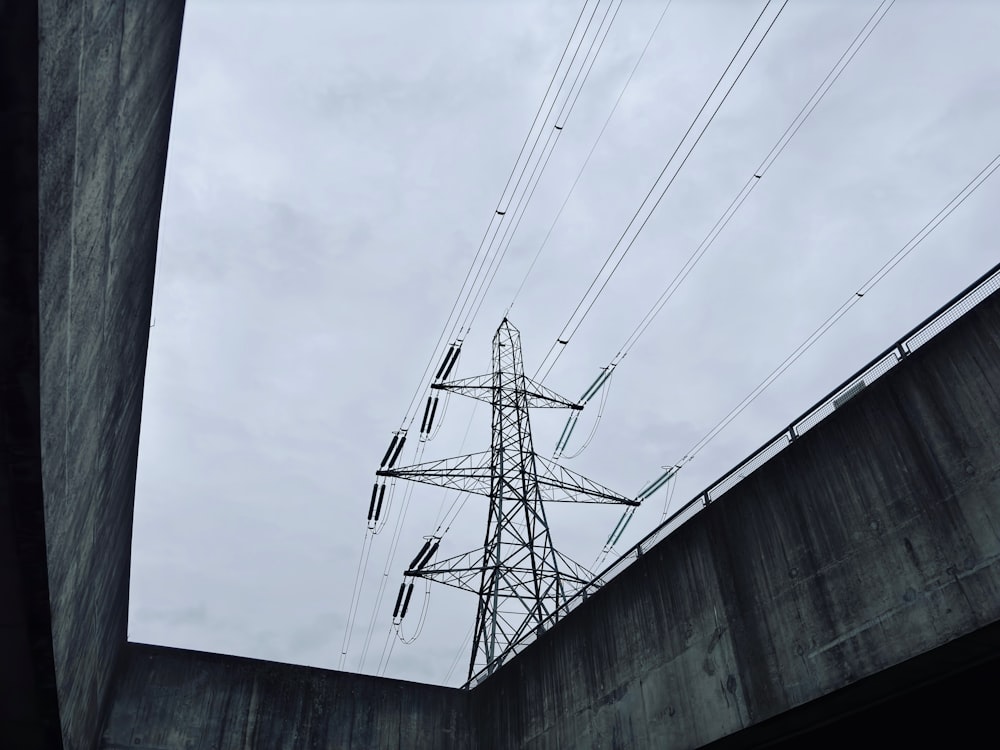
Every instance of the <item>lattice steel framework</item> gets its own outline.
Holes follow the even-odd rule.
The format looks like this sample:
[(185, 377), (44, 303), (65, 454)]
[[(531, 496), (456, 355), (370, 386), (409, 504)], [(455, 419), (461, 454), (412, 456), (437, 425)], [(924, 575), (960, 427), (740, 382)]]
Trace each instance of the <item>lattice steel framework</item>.
[(538, 628), (573, 593), (593, 580), (593, 574), (553, 548), (543, 501), (582, 502), (639, 505), (637, 500), (629, 499), (537, 455), (533, 449), (528, 408), (584, 408), (524, 376), (519, 333), (505, 318), (493, 338), (493, 372), (489, 375), (437, 383), (430, 387), (475, 398), (492, 405), (492, 435), (490, 451), (404, 467), (381, 469), (376, 473), (455, 489), (489, 497), (490, 501), (483, 548), (431, 563), (438, 544), (429, 540), (404, 573), (408, 577), (429, 579), (479, 594), (468, 676), (484, 669), (491, 673), (511, 645), (532, 628)]

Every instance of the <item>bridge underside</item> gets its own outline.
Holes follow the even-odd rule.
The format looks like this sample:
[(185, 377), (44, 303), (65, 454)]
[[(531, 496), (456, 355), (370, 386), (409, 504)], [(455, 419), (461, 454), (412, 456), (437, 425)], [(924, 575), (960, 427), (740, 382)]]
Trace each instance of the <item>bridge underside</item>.
[(898, 746), (928, 747), (975, 746), (993, 731), (997, 683), (1000, 678), (1000, 624), (995, 623), (968, 635), (835, 692), (705, 746), (713, 750), (736, 750), (765, 747), (781, 750), (803, 747)]
[(746, 747), (815, 738), (872, 739), (872, 727), (891, 738), (946, 736), (953, 744), (993, 724), (982, 700), (996, 680), (1000, 619), (1000, 295), (989, 298), (652, 549), (476, 689), (465, 691), (126, 643), (127, 596), (136, 457), (159, 214), (183, 4), (45, 0), (0, 4), (0, 173), (13, 187), (0, 225), (0, 746), (21, 748), (310, 747), (316, 744), (397, 747)]

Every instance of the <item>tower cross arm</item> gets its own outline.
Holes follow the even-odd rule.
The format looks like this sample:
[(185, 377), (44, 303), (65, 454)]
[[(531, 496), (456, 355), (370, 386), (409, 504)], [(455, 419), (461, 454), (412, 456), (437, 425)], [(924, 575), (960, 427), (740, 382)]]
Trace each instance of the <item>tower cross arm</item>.
[(528, 406), (538, 408), (568, 408), (579, 411), (584, 408), (583, 404), (578, 403), (560, 395), (531, 379), (525, 376), (523, 379), (525, 392), (528, 398)]
[(493, 383), (493, 377), (490, 373), (441, 383), (434, 383), (430, 386), (432, 390), (440, 390), (455, 393), (488, 403), (492, 402), (494, 390)]
[[(431, 389), (452, 392), (492, 404), (498, 390), (492, 374), (485, 374), (431, 385)], [(531, 408), (568, 408), (574, 410), (583, 410), (583, 405), (562, 396), (523, 375), (517, 387), (525, 396), (527, 406)], [(504, 384), (503, 389), (507, 390), (511, 387)]]
[(421, 483), (439, 486), (485, 496), (490, 496), (491, 478), (489, 452), (481, 452), (396, 468), (381, 469), (376, 472), (377, 476), (400, 478)]
[(576, 502), (616, 504), (632, 506), (640, 506), (640, 500), (629, 498), (605, 487), (550, 460), (536, 454), (535, 458), (539, 490), (543, 500), (557, 502)]
[(420, 565), (416, 568), (412, 568), (405, 571), (404, 576), (429, 579), (457, 588), (474, 593), (479, 593), (481, 579), (484, 568), (484, 554), (482, 549), (478, 549), (432, 563)]
[[(476, 593), (480, 592), (482, 575), (491, 571), (495, 564), (487, 563), (482, 548), (431, 563), (420, 561), (415, 568), (406, 569), (404, 576), (428, 579), (456, 588)], [(509, 556), (499, 563), (505, 574), (495, 590), (496, 595), (505, 598), (530, 598), (532, 576), (535, 572), (528, 556)], [(561, 553), (554, 551), (554, 555), (558, 558), (558, 571), (542, 577), (554, 581), (557, 576), (562, 584), (564, 591), (573, 592), (593, 582), (593, 573)], [(545, 590), (552, 596), (550, 585)]]

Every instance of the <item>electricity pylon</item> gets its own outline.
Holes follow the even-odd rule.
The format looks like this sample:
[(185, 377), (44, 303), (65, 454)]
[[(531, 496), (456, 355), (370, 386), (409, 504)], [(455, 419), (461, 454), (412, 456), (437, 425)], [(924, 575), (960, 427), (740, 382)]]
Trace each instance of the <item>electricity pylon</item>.
[[(489, 451), (403, 467), (381, 469), (376, 473), (487, 496), (490, 500), (486, 532), (482, 548), (432, 563), (440, 539), (428, 540), (403, 575), (429, 579), (479, 594), (469, 669), (469, 679), (484, 667), (489, 674), (499, 665), (510, 648), (532, 629), (542, 629), (550, 616), (578, 589), (590, 583), (594, 575), (553, 547), (544, 508), (544, 501), (609, 503), (635, 506), (639, 503), (599, 485), (536, 454), (533, 449), (528, 408), (584, 408), (524, 376), (519, 333), (505, 318), (493, 338), (493, 370), (491, 374), (434, 384), (430, 387), (478, 399), (492, 405), (492, 437)], [(394, 617), (398, 615), (404, 590), (401, 586)]]

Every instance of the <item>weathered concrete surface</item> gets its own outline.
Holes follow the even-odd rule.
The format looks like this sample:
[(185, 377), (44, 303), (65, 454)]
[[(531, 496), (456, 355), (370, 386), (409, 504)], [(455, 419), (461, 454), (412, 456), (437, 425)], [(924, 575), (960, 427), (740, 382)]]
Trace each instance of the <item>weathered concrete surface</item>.
[(98, 735), (112, 674), (125, 640), (134, 483), (158, 223), (184, 2), (45, 1), (0, 3), (0, 149), (3, 179), (11, 189), (0, 231), (0, 542), (0, 626), (3, 630), (0, 747), (92, 748)]
[(42, 461), (54, 654), (63, 734), (66, 748), (90, 748), (97, 735), (114, 665), (125, 642), (135, 474), (158, 226), (183, 10), (183, 2), (53, 1), (40, 2), (39, 85), (39, 229)]
[[(473, 692), (473, 716), (484, 747), (566, 748), (575, 747), (698, 747), (814, 701), (1000, 620), (1000, 293), (992, 297), (753, 474), (649, 552)], [(909, 684), (984, 658), (979, 650), (955, 650), (945, 658), (923, 662), (924, 674), (901, 673)], [(889, 680), (865, 699), (875, 701), (907, 686)]]
[(312, 748), (437, 750), (451, 748), (466, 750), (477, 746), (468, 719), (468, 693), (461, 690), (241, 658), (129, 643), (102, 741), (101, 750), (160, 750), (164, 748), (219, 750), (292, 750)]

